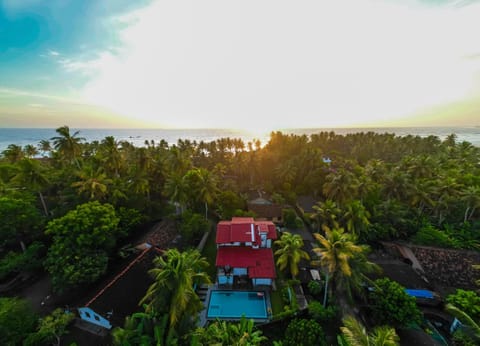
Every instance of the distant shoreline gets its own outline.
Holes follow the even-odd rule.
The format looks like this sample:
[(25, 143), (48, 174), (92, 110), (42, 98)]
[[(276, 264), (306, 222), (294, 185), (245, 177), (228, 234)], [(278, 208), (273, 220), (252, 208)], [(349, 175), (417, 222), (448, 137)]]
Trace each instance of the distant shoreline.
[[(299, 135), (310, 135), (322, 132), (334, 132), (341, 135), (363, 132), (373, 132), (381, 134), (390, 133), (400, 136), (410, 135), (424, 137), (432, 135), (438, 137), (442, 140), (452, 133), (456, 133), (458, 142), (466, 141), (480, 148), (480, 127), (387, 127), (309, 128), (285, 129), (273, 130), (266, 133), (261, 131), (251, 131), (239, 129), (134, 129), (121, 128), (117, 129), (109, 128), (71, 128), (71, 131), (80, 131), (80, 136), (85, 138), (89, 142), (96, 140), (100, 141), (107, 136), (112, 136), (119, 141), (127, 141), (136, 146), (144, 146), (146, 141), (154, 141), (158, 143), (162, 139), (171, 145), (175, 143), (180, 139), (200, 142), (201, 141), (208, 142), (227, 137), (241, 139), (246, 143), (259, 139), (264, 144), (268, 142), (271, 132), (280, 131), (284, 133)], [(11, 144), (23, 146), (28, 144), (37, 145), (40, 140), (47, 140), (56, 135), (55, 128), (0, 128), (0, 152), (4, 150)]]

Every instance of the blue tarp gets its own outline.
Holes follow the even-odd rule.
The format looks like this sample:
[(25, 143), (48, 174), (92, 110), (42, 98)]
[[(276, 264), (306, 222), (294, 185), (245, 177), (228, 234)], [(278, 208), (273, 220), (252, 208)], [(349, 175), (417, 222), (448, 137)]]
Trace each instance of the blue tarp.
[(411, 296), (418, 298), (433, 299), (434, 299), (434, 297), (433, 292), (428, 290), (414, 289), (405, 289), (405, 292)]

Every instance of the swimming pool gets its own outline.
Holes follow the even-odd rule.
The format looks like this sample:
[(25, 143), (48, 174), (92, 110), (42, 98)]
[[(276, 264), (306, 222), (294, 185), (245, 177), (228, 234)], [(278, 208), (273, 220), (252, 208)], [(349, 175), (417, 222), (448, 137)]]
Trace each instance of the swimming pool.
[(241, 318), (243, 315), (248, 318), (261, 319), (267, 319), (267, 312), (266, 295), (264, 292), (252, 291), (225, 291), (213, 290), (211, 292), (207, 314), (207, 318)]

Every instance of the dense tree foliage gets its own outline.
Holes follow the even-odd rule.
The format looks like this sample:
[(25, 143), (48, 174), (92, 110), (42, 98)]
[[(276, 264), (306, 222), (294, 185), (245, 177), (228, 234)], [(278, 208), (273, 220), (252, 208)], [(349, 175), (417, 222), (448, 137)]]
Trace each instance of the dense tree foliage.
[(48, 223), (45, 233), (53, 237), (53, 242), (48, 252), (45, 264), (46, 268), (51, 275), (54, 288), (60, 291), (69, 287), (74, 287), (80, 284), (93, 282), (106, 271), (108, 260), (108, 251), (114, 247), (119, 219), (116, 215), (114, 208), (110, 205), (97, 202), (90, 202), (79, 206), (62, 217), (53, 220)]
[(313, 320), (301, 319), (293, 319), (289, 324), (285, 332), (285, 337), (283, 343), (286, 346), (319, 346), (326, 345), (326, 342), (323, 330), (320, 324)]
[(0, 344), (10, 346), (21, 344), (21, 343), (29, 333), (34, 331), (37, 322), (37, 318), (27, 301), (15, 298), (2, 298), (0, 300)]
[[(399, 136), (371, 132), (341, 135), (330, 132), (322, 132), (308, 136), (272, 132), (268, 143), (256, 141), (245, 143), (240, 139), (224, 138), (208, 142), (181, 140), (174, 144), (146, 141), (144, 147), (136, 147), (127, 141), (118, 141), (111, 136), (87, 143), (78, 132), (63, 126), (56, 130), (55, 138), (41, 140), (37, 149), (32, 145), (22, 147), (12, 144), (0, 154), (0, 266), (5, 277), (27, 264), (34, 241), (41, 242), (49, 251), (44, 265), (52, 275), (56, 289), (63, 289), (97, 280), (107, 267), (109, 256), (119, 238), (133, 236), (139, 225), (149, 220), (158, 220), (176, 211), (182, 221), (178, 224), (186, 239), (195, 239), (202, 231), (205, 218), (229, 219), (233, 216), (249, 215), (246, 202), (253, 191), (262, 191), (281, 204), (290, 205), (285, 220), (293, 227), (307, 227), (316, 232), (323, 256), (320, 264), (329, 271), (329, 286), (337, 295), (338, 300), (361, 286), (365, 278), (363, 274), (375, 269), (366, 259), (367, 247), (362, 244), (385, 240), (408, 240), (416, 243), (463, 249), (480, 249), (480, 168), (479, 163), (480, 149), (467, 142), (458, 143), (454, 135), (442, 140), (437, 137)], [(158, 324), (169, 312), (173, 286), (158, 284), (158, 298), (148, 297), (148, 307), (160, 304), (147, 312)], [(298, 202), (298, 197), (306, 195), (314, 200), (313, 214), (304, 213)], [(197, 304), (194, 298), (190, 307), (196, 311)], [(130, 325), (138, 327), (140, 319), (136, 319)], [(46, 220), (50, 222), (43, 237)], [(153, 333), (150, 342), (157, 342)]]
[(462, 310), (466, 313), (473, 319), (480, 323), (480, 297), (477, 292), (469, 290), (457, 289), (455, 293), (450, 295), (446, 297), (446, 302)]
[(387, 278), (375, 280), (375, 285), (373, 291), (370, 292), (371, 305), (374, 317), (379, 322), (384, 324), (386, 323), (395, 327), (404, 328), (420, 322), (421, 318), (421, 314), (416, 304), (416, 299), (406, 293), (404, 288), (398, 283)]

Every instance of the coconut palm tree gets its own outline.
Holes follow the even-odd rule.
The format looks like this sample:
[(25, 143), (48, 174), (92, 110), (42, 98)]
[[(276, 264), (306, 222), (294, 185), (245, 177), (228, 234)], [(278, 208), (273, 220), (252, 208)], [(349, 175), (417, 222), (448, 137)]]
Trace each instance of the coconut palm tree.
[(356, 185), (356, 180), (355, 175), (345, 169), (341, 168), (336, 172), (329, 173), (326, 177), (326, 181), (323, 187), (323, 191), (326, 197), (341, 204), (345, 202), (353, 196), (355, 192), (354, 186)]
[(292, 279), (298, 275), (298, 265), (302, 258), (308, 260), (310, 259), (308, 253), (303, 250), (303, 240), (300, 235), (295, 234), (295, 235), (288, 232), (284, 232), (279, 240), (275, 240), (275, 245), (280, 248), (274, 252), (277, 257), (277, 264), (280, 270), (285, 270), (288, 266)]
[(85, 166), (81, 171), (77, 173), (79, 180), (71, 184), (71, 186), (77, 188), (78, 194), (83, 194), (90, 200), (103, 200), (108, 193), (108, 187), (112, 182), (102, 170), (101, 168), (95, 169), (91, 166)]
[(370, 225), (370, 214), (368, 210), (367, 211), (362, 202), (358, 200), (354, 200), (347, 203), (345, 212), (343, 216), (343, 220), (346, 226), (347, 230), (358, 237), (368, 230), (368, 226)]
[(198, 172), (199, 181), (198, 189), (199, 187), (198, 194), (200, 200), (204, 203), (205, 207), (205, 218), (208, 219), (208, 205), (212, 203), (218, 191), (217, 180), (214, 174), (207, 170), (199, 167)]
[(394, 328), (386, 326), (375, 327), (372, 332), (368, 333), (362, 324), (352, 316), (347, 316), (343, 321), (344, 326), (340, 328), (343, 336), (349, 346), (394, 346), (399, 345), (399, 338)]
[(367, 279), (364, 274), (370, 272), (379, 270), (379, 267), (367, 260), (366, 254), (369, 250), (367, 246), (363, 245), (356, 245), (356, 236), (344, 232), (343, 228), (329, 230), (326, 226), (325, 231), (325, 237), (317, 233), (313, 234), (319, 242), (321, 247), (312, 250), (319, 254), (320, 260), (311, 262), (315, 265), (319, 265), (325, 268), (331, 281), (330, 287), (337, 292), (339, 304), (345, 296), (351, 299), (352, 290), (360, 291), (362, 282)]
[(79, 131), (75, 131), (72, 135), (69, 128), (67, 125), (55, 129), (59, 136), (55, 136), (51, 138), (54, 147), (61, 156), (61, 158), (71, 162), (75, 162), (78, 169), (80, 166), (78, 159), (80, 155), (82, 150), (81, 146), (81, 142), (86, 139), (82, 137), (78, 137)]
[(318, 226), (317, 232), (320, 231), (320, 227), (338, 228), (338, 224), (337, 219), (341, 211), (338, 207), (336, 203), (329, 199), (324, 202), (318, 202), (313, 206), (314, 212), (312, 216), (316, 221)]
[(198, 328), (194, 333), (194, 345), (200, 346), (203, 345), (221, 345), (244, 346), (256, 346), (268, 339), (262, 335), (262, 331), (255, 328), (255, 324), (253, 320), (242, 317), (240, 321), (238, 322), (217, 321), (211, 324), (206, 328)]
[(480, 208), (480, 187), (476, 186), (469, 186), (463, 191), (462, 196), (462, 200), (466, 203), (466, 207), (464, 215), (464, 222), (466, 222), (470, 219), (471, 219), (475, 212), (477, 208)]
[(167, 197), (177, 206), (180, 208), (180, 212), (183, 213), (184, 207), (187, 200), (187, 191), (188, 191), (186, 182), (183, 176), (175, 174), (171, 174), (166, 180), (163, 193)]
[(38, 153), (39, 153), (37, 149), (34, 145), (29, 144), (25, 146), (24, 145), (23, 151), (26, 157), (31, 158), (35, 157)]
[(106, 136), (100, 144), (98, 153), (100, 157), (100, 160), (104, 163), (104, 167), (107, 173), (119, 178), (120, 169), (123, 163), (122, 153), (119, 148), (119, 143), (115, 140), (113, 136)]
[(2, 153), (3, 156), (11, 163), (15, 163), (21, 160), (25, 155), (22, 149), (22, 147), (14, 144), (10, 144)]
[(50, 141), (46, 140), (41, 140), (38, 145), (37, 147), (40, 152), (42, 152), (42, 156), (45, 157), (49, 156), (48, 155), (52, 150), (51, 144)]
[(157, 311), (166, 311), (169, 316), (169, 322), (170, 328), (174, 328), (185, 315), (193, 316), (201, 310), (203, 306), (195, 291), (194, 286), (205, 283), (211, 283), (208, 274), (204, 271), (208, 266), (207, 260), (201, 256), (197, 250), (188, 250), (184, 252), (180, 252), (176, 249), (168, 249), (162, 257), (157, 257), (154, 261), (155, 268), (148, 272), (154, 278), (154, 282), (149, 288), (146, 294), (139, 303), (142, 304), (146, 303), (146, 313), (153, 309)]
[(44, 211), (45, 215), (48, 215), (48, 209), (42, 191), (43, 188), (48, 185), (49, 181), (46, 175), (46, 170), (40, 165), (39, 161), (31, 159), (25, 158), (18, 163), (18, 171), (16, 175), (12, 178), (12, 182), (19, 184), (21, 186), (26, 187), (34, 191), (39, 195)]

